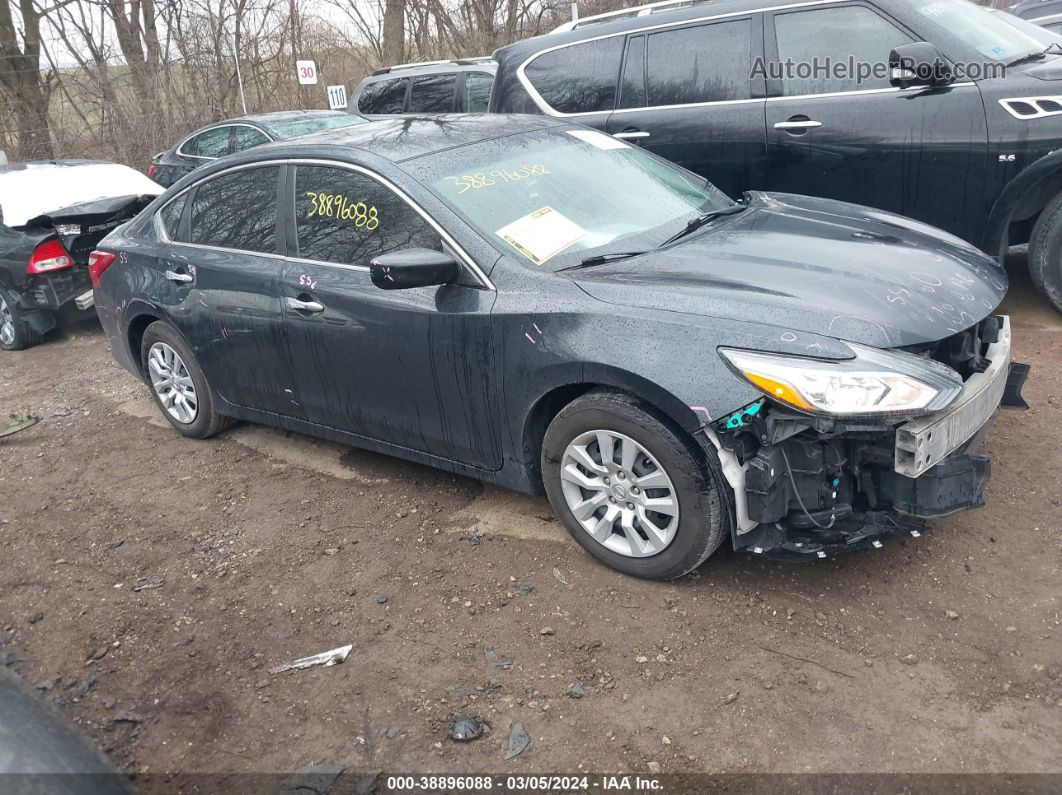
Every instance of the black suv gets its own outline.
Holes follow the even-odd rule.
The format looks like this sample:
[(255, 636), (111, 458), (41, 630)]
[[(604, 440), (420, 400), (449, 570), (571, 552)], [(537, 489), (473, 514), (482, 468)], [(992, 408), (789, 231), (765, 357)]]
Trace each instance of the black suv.
[(551, 34), (516, 43), (495, 52), (498, 68), (490, 111), (544, 113), (587, 124), (642, 145), (701, 174), (733, 196), (752, 189), (814, 194), (894, 211), (947, 230), (1001, 259), (1009, 245), (1030, 243), (1030, 269), (1037, 288), (1062, 312), (1062, 46), (1036, 39), (998, 14), (961, 0), (821, 0), (799, 3), (776, 0), (721, 0), (690, 4), (686, 0), (618, 11), (565, 24)]
[(381, 68), (362, 80), (354, 92), (353, 105), (360, 113), (385, 115), (411, 113), (486, 112), (497, 65), (491, 58), (473, 58), (404, 64)]

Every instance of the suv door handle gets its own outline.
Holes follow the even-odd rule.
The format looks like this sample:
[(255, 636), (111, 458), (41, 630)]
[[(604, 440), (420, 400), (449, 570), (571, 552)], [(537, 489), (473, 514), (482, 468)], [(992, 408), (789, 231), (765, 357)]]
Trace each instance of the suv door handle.
[(288, 308), (290, 309), (312, 313), (318, 313), (323, 311), (324, 307), (321, 303), (314, 301), (304, 301), (297, 298), (287, 297), (285, 300)]
[(773, 125), (774, 129), (801, 131), (799, 134), (815, 128), (821, 127), (822, 123), (818, 121), (809, 119), (807, 116), (799, 115), (791, 117), (785, 121), (777, 122)]
[(613, 134), (613, 137), (625, 140), (632, 140), (649, 138), (652, 134), (647, 131), (641, 131), (632, 130), (628, 131), (624, 131)]
[(185, 273), (178, 273), (168, 269), (165, 273), (165, 278), (173, 282), (180, 283), (189, 283), (193, 281), (193, 276)]

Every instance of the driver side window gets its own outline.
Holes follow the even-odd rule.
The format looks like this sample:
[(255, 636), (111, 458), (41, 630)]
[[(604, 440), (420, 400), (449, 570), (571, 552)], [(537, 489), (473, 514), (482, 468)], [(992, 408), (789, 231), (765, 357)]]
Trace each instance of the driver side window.
[(298, 257), (323, 262), (368, 267), (374, 257), (400, 249), (415, 247), (442, 250), (442, 241), (436, 230), (406, 202), (387, 187), (366, 175), (347, 169), (324, 166), (297, 166), (295, 174), (294, 202)]

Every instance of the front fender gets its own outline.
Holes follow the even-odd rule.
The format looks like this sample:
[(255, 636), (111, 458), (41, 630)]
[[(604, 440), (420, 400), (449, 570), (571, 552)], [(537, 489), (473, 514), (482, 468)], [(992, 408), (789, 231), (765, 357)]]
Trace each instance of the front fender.
[(980, 247), (987, 253), (998, 258), (1002, 262), (1009, 244), (1008, 237), (1009, 228), (1012, 223), (1028, 219), (1039, 213), (1052, 197), (1062, 191), (1062, 148), (1052, 152), (1031, 163), (1007, 184), (994, 203), (988, 217)]

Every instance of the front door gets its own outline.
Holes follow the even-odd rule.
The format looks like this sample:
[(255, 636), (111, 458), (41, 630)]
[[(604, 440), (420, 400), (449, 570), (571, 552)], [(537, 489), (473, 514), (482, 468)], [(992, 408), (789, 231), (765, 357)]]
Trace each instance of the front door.
[(755, 73), (754, 64), (761, 51), (761, 14), (632, 35), (627, 38), (616, 108), (607, 121), (607, 131), (700, 174), (731, 196), (740, 197), (743, 191), (762, 187), (762, 171), (766, 155), (764, 135), (764, 79)]
[(413, 246), (442, 250), (440, 233), (393, 189), (364, 172), (338, 166), (301, 165), (293, 167), (294, 256), (280, 281), (293, 379), (292, 400), (308, 421), (481, 468), (501, 466), (494, 395), (496, 378), (489, 314), (496, 293), (467, 283), (386, 291), (373, 286), (367, 268), (373, 256)]
[[(765, 187), (770, 190), (807, 194), (863, 204), (915, 218), (973, 240), (984, 209), (981, 205), (987, 152), (986, 118), (978, 88), (971, 83), (939, 88), (891, 88), (886, 68), (891, 48), (916, 39), (912, 33), (868, 4), (852, 3), (774, 13), (772, 20), (777, 43), (776, 72), (770, 77), (766, 116), (769, 168)], [(772, 41), (770, 24), (766, 40)]]
[(284, 329), (278, 287), (284, 261), (278, 250), (277, 207), (280, 165), (238, 169), (207, 180), (170, 203), (161, 213), (171, 241), (161, 244), (158, 265), (161, 275), (158, 299), (170, 321), (188, 341), (213, 388), (229, 403), (275, 413), (289, 413), (285, 390), (290, 379), (282, 344)]

